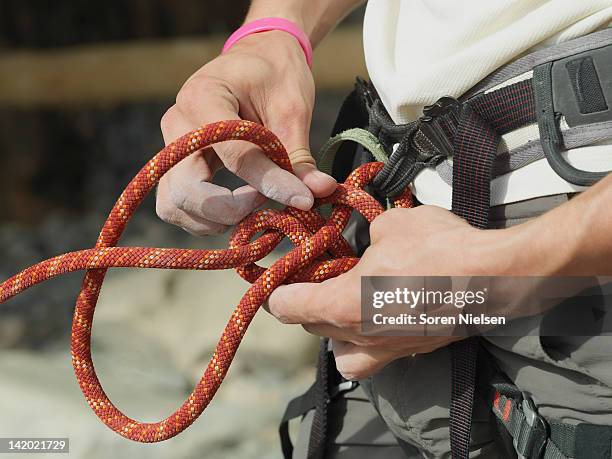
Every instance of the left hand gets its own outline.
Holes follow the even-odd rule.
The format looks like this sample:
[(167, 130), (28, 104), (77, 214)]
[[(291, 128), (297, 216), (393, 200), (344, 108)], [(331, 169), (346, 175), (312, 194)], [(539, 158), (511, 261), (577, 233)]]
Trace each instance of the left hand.
[(282, 323), (301, 324), (309, 333), (332, 338), (335, 357), (338, 370), (347, 379), (362, 379), (375, 373), (393, 360), (415, 354), (431, 352), (461, 338), (450, 336), (361, 336), (361, 276), (466, 276), (487, 273), (488, 264), (485, 254), (478, 253), (483, 246), (494, 241), (482, 241), (488, 232), (475, 229), (466, 222), (448, 211), (434, 206), (421, 206), (413, 209), (393, 209), (385, 212), (372, 223), (370, 229), (371, 245), (365, 252), (359, 263), (349, 272), (319, 284), (309, 283), (294, 284), (279, 287), (271, 296), (268, 303), (270, 312)]

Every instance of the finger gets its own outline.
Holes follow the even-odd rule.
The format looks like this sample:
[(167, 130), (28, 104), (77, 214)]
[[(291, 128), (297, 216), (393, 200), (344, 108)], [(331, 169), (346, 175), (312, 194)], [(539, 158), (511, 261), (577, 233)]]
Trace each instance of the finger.
[(180, 197), (174, 203), (179, 209), (191, 215), (226, 225), (234, 225), (238, 223), (258, 207), (265, 203), (267, 198), (250, 186), (244, 186), (232, 191), (226, 188), (207, 182), (192, 180), (186, 180), (176, 185), (176, 189), (172, 196)]
[(376, 348), (369, 348), (355, 345), (346, 341), (332, 340), (332, 346), (337, 368), (344, 378), (351, 380), (358, 380), (366, 378), (378, 372), (392, 360), (391, 354)]
[(405, 234), (405, 222), (399, 218), (397, 212), (399, 209), (394, 208), (387, 210), (374, 219), (371, 223), (369, 229), (371, 245), (374, 245), (381, 241), (385, 240), (400, 230), (402, 235)]
[(179, 227), (191, 234), (195, 236), (201, 237), (221, 234), (227, 231), (231, 227), (203, 219), (199, 219), (176, 208), (169, 218), (162, 218), (166, 222)]
[(313, 195), (306, 185), (299, 180), (295, 175), (279, 167), (269, 158), (262, 153), (259, 149), (240, 141), (225, 142), (215, 147), (217, 153), (227, 169), (243, 179), (267, 197), (275, 201), (303, 210), (309, 210), (315, 201)]
[[(228, 189), (208, 182), (212, 179), (214, 172), (210, 164), (215, 164), (215, 156), (213, 150), (209, 149), (204, 151), (194, 153), (175, 166), (162, 180), (167, 186), (161, 186), (158, 194), (162, 198), (167, 198), (162, 194), (168, 192), (171, 200), (176, 208), (183, 212), (171, 213), (173, 219), (185, 220), (183, 213), (189, 216), (189, 231), (194, 232), (193, 225), (198, 222), (207, 224), (213, 222), (224, 225), (233, 225), (239, 222), (247, 215), (265, 202), (266, 198), (253, 188), (248, 186), (241, 187), (232, 192)], [(162, 130), (167, 144), (194, 128), (176, 107), (172, 107), (164, 116), (162, 123)], [(199, 232), (203, 229), (199, 224), (195, 231)]]
[(157, 214), (163, 221), (180, 227), (192, 234), (198, 236), (202, 236), (214, 234), (220, 234), (226, 231), (229, 227), (220, 223), (214, 222), (191, 215), (177, 208), (172, 201), (170, 197), (170, 192), (166, 190), (169, 181), (163, 180), (159, 182), (156, 206), (156, 210)]
[(160, 125), (165, 145), (169, 144), (185, 134), (193, 130), (194, 126), (183, 116), (177, 106), (173, 105), (165, 112), (160, 121)]
[(212, 174), (208, 165), (201, 155), (196, 154), (189, 157), (179, 163), (168, 177), (170, 199), (176, 208), (198, 219), (203, 219), (226, 225), (234, 225), (266, 201), (266, 197), (250, 186), (243, 186), (233, 191), (210, 182)]
[[(332, 177), (318, 170), (314, 164), (306, 163), (293, 163), (293, 159), (292, 162), (296, 176), (310, 189), (315, 197), (320, 198), (329, 196), (334, 192), (337, 186), (337, 181)], [(304, 148), (302, 151), (306, 151)]]
[[(283, 204), (292, 206), (304, 210), (310, 209), (314, 201), (314, 197), (308, 187), (298, 178), (291, 173), (280, 168), (258, 148), (249, 143), (240, 141), (218, 143), (214, 148), (224, 165), (232, 172), (243, 179), (267, 197)], [(239, 108), (238, 101), (226, 85), (218, 81), (199, 78), (192, 78), (176, 99), (178, 108), (191, 123), (199, 125), (227, 119), (239, 119), (238, 114)]]
[[(289, 101), (282, 100), (274, 101), (270, 104), (271, 110), (264, 114), (264, 122), (279, 138), (287, 150), (296, 175), (312, 192), (315, 197), (325, 197), (333, 193), (337, 185), (335, 179), (317, 169), (316, 164), (309, 147), (309, 134), (312, 116), (312, 103), (297, 97)], [(294, 92), (299, 95), (300, 90), (296, 88)]]
[(337, 292), (344, 291), (339, 287), (344, 283), (339, 277), (316, 284), (312, 283), (299, 283), (281, 286), (274, 291), (268, 301), (269, 312), (277, 318), (281, 323), (290, 324), (333, 324), (334, 313), (342, 300)]
[(302, 326), (304, 330), (311, 334), (322, 337), (325, 337), (348, 342), (355, 344), (362, 344), (359, 336), (355, 332), (328, 324), (312, 324), (303, 324)]

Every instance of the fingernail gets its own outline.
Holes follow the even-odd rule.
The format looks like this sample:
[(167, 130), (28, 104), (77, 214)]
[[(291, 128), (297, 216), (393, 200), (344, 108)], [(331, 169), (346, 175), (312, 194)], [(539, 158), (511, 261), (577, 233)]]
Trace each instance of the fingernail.
[(293, 196), (289, 201), (289, 205), (296, 208), (303, 210), (309, 210), (312, 206), (314, 202), (313, 198), (299, 195), (297, 196)]
[(318, 170), (317, 170), (313, 172), (313, 175), (318, 178), (324, 180), (332, 181), (336, 182), (336, 179), (333, 177), (325, 173)]

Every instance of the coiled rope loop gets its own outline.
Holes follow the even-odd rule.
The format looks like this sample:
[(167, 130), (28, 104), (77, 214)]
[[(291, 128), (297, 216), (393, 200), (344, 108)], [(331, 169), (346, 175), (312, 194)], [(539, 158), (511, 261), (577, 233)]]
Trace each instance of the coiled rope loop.
[[(72, 326), (71, 345), (72, 361), (77, 380), (90, 407), (105, 424), (123, 437), (140, 442), (159, 442), (173, 437), (191, 425), (207, 406), (222, 383), (242, 339), (256, 312), (275, 288), (284, 283), (295, 282), (320, 282), (350, 270), (358, 260), (341, 234), (354, 208), (370, 222), (383, 212), (383, 207), (363, 189), (382, 168), (383, 164), (379, 162), (365, 164), (353, 172), (345, 182), (328, 198), (317, 200), (316, 205), (333, 204), (331, 216), (326, 220), (314, 210), (306, 211), (290, 208), (281, 211), (265, 210), (254, 212), (238, 225), (231, 239), (229, 248), (222, 250), (201, 250), (125, 247), (116, 246), (128, 222), (147, 195), (173, 166), (194, 152), (220, 142), (231, 140), (248, 141), (260, 147), (268, 157), (285, 170), (293, 172), (287, 153), (277, 137), (262, 126), (251, 122), (232, 120), (206, 125), (168, 145), (146, 164), (122, 193), (105, 223), (94, 248), (62, 255), (37, 264), (0, 284), (0, 304), (36, 284), (68, 272), (87, 270), (77, 301)], [(113, 405), (105, 393), (96, 374), (91, 354), (91, 335), (94, 312), (107, 270), (116, 267), (206, 270), (236, 268), (239, 274), (252, 284), (234, 311), (221, 336), (203, 376), (182, 406), (167, 418), (157, 423), (142, 423), (129, 418)], [(296, 247), (266, 270), (254, 263), (270, 253), (286, 235)], [(395, 201), (396, 206), (411, 207), (411, 194), (407, 191)], [(250, 241), (260, 231), (265, 231), (258, 239)]]

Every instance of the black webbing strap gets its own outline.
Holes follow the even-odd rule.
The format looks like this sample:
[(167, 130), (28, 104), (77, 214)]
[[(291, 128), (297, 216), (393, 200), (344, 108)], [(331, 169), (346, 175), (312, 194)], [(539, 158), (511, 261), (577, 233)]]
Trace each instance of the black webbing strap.
[[(286, 409), (278, 429), (284, 459), (293, 459), (293, 445), (289, 431), (289, 424), (292, 420), (297, 419), (304, 418), (308, 412), (316, 410), (317, 404), (317, 400), (321, 398), (320, 388), (323, 382), (318, 377), (314, 383), (310, 386), (306, 392), (290, 401)], [(337, 371), (331, 352), (328, 352), (326, 357), (329, 362), (328, 379), (328, 406), (359, 387), (359, 383), (355, 381), (349, 381), (341, 377)], [(337, 435), (337, 433), (327, 427), (325, 430), (325, 442), (318, 442), (323, 451), (317, 451), (316, 454), (321, 454), (324, 458), (329, 444), (329, 435)], [(315, 426), (315, 430), (320, 431), (320, 427)], [(308, 426), (312, 430), (312, 423)], [(315, 450), (310, 453), (315, 455)], [(329, 407), (326, 414), (329, 415)], [(308, 437), (310, 440), (310, 432)], [(310, 422), (315, 422), (314, 419)]]
[(490, 187), (493, 161), (495, 157), (500, 137), (493, 128), (477, 113), (470, 107), (466, 105), (460, 108), (459, 122), (454, 142), (455, 148), (453, 160), (453, 176), (452, 209), (454, 213), (468, 221), (472, 226), (483, 229), (488, 227), (490, 202)]
[(325, 338), (321, 340), (319, 354), (316, 381), (314, 387), (314, 401), (315, 409), (311, 429), (307, 455), (307, 459), (323, 459), (325, 454), (325, 450), (327, 435), (327, 412), (329, 401), (329, 378), (330, 366), (329, 339)]
[(318, 381), (316, 380), (305, 393), (291, 401), (288, 405), (279, 426), (279, 432), (281, 447), (284, 459), (292, 459), (294, 448), (290, 437), (289, 426), (289, 422), (294, 419), (301, 417), (311, 410), (315, 409), (316, 388)]
[[(530, 81), (515, 84), (486, 95), (479, 96), (469, 103), (463, 104), (452, 113), (457, 124), (445, 130), (453, 142), (453, 186), (452, 209), (455, 214), (465, 219), (473, 226), (484, 229), (489, 225), (490, 189), (493, 161), (496, 155), (501, 134), (517, 128), (535, 119), (533, 93)], [(473, 405), (476, 383), (477, 362), (480, 343), (476, 336), (451, 344), (451, 365), (452, 387), (450, 409), (450, 436), (452, 459), (467, 459), (469, 455)]]
[(482, 94), (471, 99), (465, 103), (472, 107), (500, 136), (537, 121), (536, 116), (535, 102), (533, 86), (533, 81), (529, 79), (502, 88), (489, 93)]
[(469, 448), (471, 432), (473, 404), (475, 389), (476, 363), (480, 344), (477, 338), (471, 337), (451, 345), (451, 381), (452, 387), (450, 409), (450, 436), (451, 454), (453, 459), (467, 459), (469, 455)]
[[(496, 153), (500, 136), (470, 107), (465, 105), (460, 108), (459, 121), (455, 138), (452, 209), (455, 214), (465, 219), (472, 225), (479, 228), (488, 227), (490, 200), (490, 185), (493, 159)], [(451, 451), (453, 459), (467, 459), (469, 455), (473, 405), (476, 383), (476, 365), (480, 343), (478, 338), (471, 337), (451, 345), (451, 372), (450, 437)]]

